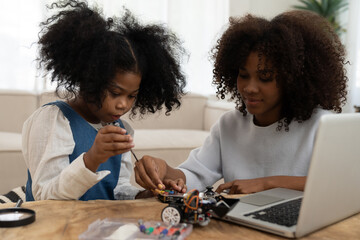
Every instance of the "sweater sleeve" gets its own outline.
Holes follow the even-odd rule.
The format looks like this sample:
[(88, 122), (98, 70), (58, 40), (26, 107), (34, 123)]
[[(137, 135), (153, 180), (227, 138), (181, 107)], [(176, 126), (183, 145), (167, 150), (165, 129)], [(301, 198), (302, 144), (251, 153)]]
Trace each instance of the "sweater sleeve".
[(72, 153), (75, 145), (69, 123), (57, 106), (44, 106), (34, 112), (24, 124), (22, 134), (22, 145), (24, 158), (32, 178), (32, 192), (35, 200), (58, 199), (78, 199), (89, 189), (110, 173), (109, 171), (101, 171), (94, 173), (85, 167), (82, 154), (70, 164), (68, 156)]
[(212, 128), (210, 134), (206, 139), (202, 147), (195, 149), (191, 151), (187, 160), (177, 168), (183, 171), (186, 177), (186, 183), (189, 189), (197, 189), (201, 191), (205, 190), (206, 186), (210, 186), (222, 178), (222, 174), (220, 146), (220, 134), (219, 121)]

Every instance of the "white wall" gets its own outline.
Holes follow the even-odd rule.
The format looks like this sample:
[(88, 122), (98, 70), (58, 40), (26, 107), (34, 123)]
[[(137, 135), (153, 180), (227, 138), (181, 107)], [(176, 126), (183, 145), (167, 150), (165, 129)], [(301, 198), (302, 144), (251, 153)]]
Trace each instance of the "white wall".
[(348, 84), (349, 92), (347, 98), (347, 103), (344, 108), (344, 112), (355, 112), (354, 105), (360, 106), (360, 24), (359, 26), (360, 18), (360, 0), (349, 0), (349, 13), (347, 17), (342, 21), (346, 23), (347, 32), (344, 37), (348, 56), (347, 59), (351, 62), (347, 66), (347, 73), (349, 80)]
[[(166, 22), (184, 41), (185, 47), (190, 50), (190, 57), (189, 62), (184, 64), (188, 81), (188, 91), (209, 95), (215, 93), (216, 89), (212, 84), (212, 63), (209, 59), (209, 52), (226, 27), (228, 16), (242, 16), (249, 13), (270, 19), (282, 12), (293, 9), (293, 5), (299, 5), (301, 1), (295, 0), (87, 0), (91, 3), (98, 2), (104, 9), (107, 16), (118, 15), (122, 6), (127, 7), (145, 22)], [(0, 53), (0, 89), (14, 89), (35, 91), (43, 89), (44, 80), (36, 70), (35, 53), (37, 46), (33, 44), (37, 39), (37, 34), (40, 29), (38, 25), (44, 15), (49, 16), (49, 12), (45, 11), (45, 4), (56, 0), (19, 0), (14, 3), (7, 1), (0, 2)], [(353, 66), (360, 57), (356, 57), (355, 53), (359, 51), (354, 42), (359, 40), (355, 36), (359, 35), (360, 30), (353, 30), (358, 23), (359, 10), (354, 10), (350, 19), (345, 12), (342, 18), (348, 29), (347, 34), (343, 36), (347, 45), (348, 52), (354, 56), (349, 56), (352, 60)], [(348, 111), (353, 110), (352, 104), (360, 105), (360, 79), (358, 81), (359, 86), (356, 88), (356, 76), (360, 76), (360, 73), (356, 73), (356, 67), (352, 67), (349, 71), (351, 80), (349, 84), (353, 90), (347, 107)], [(358, 5), (358, 0), (349, 0), (352, 5)]]
[(271, 18), (285, 11), (292, 9), (292, 5), (300, 5), (298, 0), (230, 0), (230, 16), (242, 16), (248, 13), (267, 18)]

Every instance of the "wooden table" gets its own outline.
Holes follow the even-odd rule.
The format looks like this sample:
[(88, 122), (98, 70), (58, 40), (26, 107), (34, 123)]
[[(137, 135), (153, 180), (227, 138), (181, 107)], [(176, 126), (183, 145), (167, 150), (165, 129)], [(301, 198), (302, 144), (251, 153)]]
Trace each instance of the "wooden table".
[[(83, 202), (84, 201), (64, 201), (50, 200), (31, 202), (25, 202), (22, 207), (31, 209), (36, 212), (36, 221), (30, 225), (12, 228), (0, 228), (0, 239), (6, 240), (33, 239), (49, 239), (53, 240), (58, 239), (77, 239), (80, 234), (87, 230), (89, 224), (98, 219), (110, 218), (114, 217), (119, 218), (127, 218), (142, 219), (145, 221), (161, 221), (160, 215), (162, 210), (166, 205), (153, 198), (144, 200), (129, 200), (119, 201), (99, 200)], [(271, 239), (284, 239), (284, 238), (248, 228), (214, 219), (211, 219), (209, 225), (205, 227), (195, 226), (191, 234), (187, 239), (215, 239), (219, 240), (242, 239), (260, 240)], [(304, 239), (360, 239), (360, 213), (343, 221), (318, 231), (303, 238)], [(0, 208), (14, 207), (14, 204), (0, 204)]]

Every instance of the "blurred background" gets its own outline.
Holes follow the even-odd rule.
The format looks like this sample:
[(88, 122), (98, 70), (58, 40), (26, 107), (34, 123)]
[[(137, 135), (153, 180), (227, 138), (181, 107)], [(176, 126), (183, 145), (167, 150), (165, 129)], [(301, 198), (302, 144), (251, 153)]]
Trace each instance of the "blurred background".
[[(123, 6), (127, 8), (144, 23), (163, 23), (170, 27), (183, 41), (185, 47), (189, 53), (189, 58), (184, 59), (183, 69), (187, 77), (187, 91), (209, 96), (215, 94), (216, 89), (212, 84), (212, 63), (209, 57), (211, 49), (226, 27), (229, 17), (234, 16), (242, 16), (249, 13), (269, 18), (287, 10), (302, 8), (317, 12), (329, 19), (337, 30), (347, 50), (347, 59), (350, 63), (347, 67), (347, 72), (349, 79), (349, 88), (348, 103), (344, 108), (344, 112), (355, 112), (354, 105), (360, 105), (360, 0), (236, 0), (92, 0), (88, 0), (90, 6), (96, 6), (102, 9), (105, 17), (119, 16), (123, 11)], [(55, 89), (36, 67), (36, 59), (37, 47), (36, 42), (38, 38), (39, 24), (53, 13), (45, 7), (53, 2), (48, 0), (18, 0), (10, 1), (0, 0), (0, 91), (21, 91), (40, 92)]]

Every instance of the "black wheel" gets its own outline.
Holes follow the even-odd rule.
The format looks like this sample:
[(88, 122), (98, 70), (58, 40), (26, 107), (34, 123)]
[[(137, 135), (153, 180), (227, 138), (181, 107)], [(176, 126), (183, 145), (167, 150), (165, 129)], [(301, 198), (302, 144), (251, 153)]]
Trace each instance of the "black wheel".
[(166, 206), (162, 211), (161, 216), (163, 222), (167, 224), (173, 223), (171, 224), (176, 224), (180, 223), (181, 219), (181, 213), (179, 209), (175, 207), (170, 206)]

